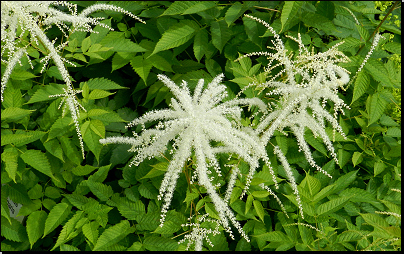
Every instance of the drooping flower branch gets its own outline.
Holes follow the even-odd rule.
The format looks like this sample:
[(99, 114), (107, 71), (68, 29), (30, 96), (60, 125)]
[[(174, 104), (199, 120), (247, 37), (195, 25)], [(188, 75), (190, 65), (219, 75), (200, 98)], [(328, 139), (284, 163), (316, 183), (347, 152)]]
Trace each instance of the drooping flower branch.
[[(31, 43), (42, 44), (49, 54), (40, 61), (44, 63), (41, 73), (45, 68), (50, 58), (52, 59), (60, 73), (66, 86), (63, 95), (55, 95), (66, 97), (65, 101), (71, 113), (80, 142), (83, 158), (84, 160), (84, 147), (78, 121), (78, 116), (79, 112), (78, 105), (85, 110), (77, 100), (76, 95), (81, 90), (75, 90), (65, 63), (75, 65), (63, 57), (60, 52), (68, 43), (67, 41), (55, 47), (56, 39), (51, 41), (44, 32), (55, 24), (62, 32), (67, 39), (68, 35), (65, 30), (70, 33), (77, 31), (82, 31), (96, 33), (91, 26), (94, 25), (99, 25), (111, 30), (113, 29), (99, 21), (104, 18), (98, 18), (86, 17), (91, 13), (102, 10), (109, 10), (121, 12), (144, 23), (141, 19), (119, 7), (106, 4), (96, 4), (88, 7), (79, 14), (77, 14), (77, 5), (62, 1), (1, 1), (1, 61), (8, 64), (1, 80), (1, 101), (3, 101), (3, 93), (6, 88), (7, 83), (16, 64), (24, 54), (29, 58), (25, 49), (31, 44), (20, 42), (27, 32), (30, 36)], [(71, 14), (68, 14), (53, 7), (54, 6), (62, 6), (67, 7)], [(71, 23), (73, 27), (69, 28), (65, 23)], [(16, 35), (19, 28), (21, 30), (20, 34)], [(8, 60), (4, 59), (7, 55)]]
[[(208, 218), (209, 213), (207, 213), (195, 219), (195, 222), (191, 223), (193, 216), (187, 219), (191, 222), (185, 224), (180, 225), (183, 227), (192, 227), (191, 232), (178, 242), (178, 244), (188, 241), (186, 249), (187, 251), (193, 244), (195, 245), (194, 250), (197, 251), (202, 251), (203, 238), (212, 248), (214, 246), (210, 240), (208, 235), (216, 236), (214, 235), (220, 234), (219, 228), (220, 224), (220, 221)], [(215, 223), (216, 225), (214, 231), (210, 228), (203, 227), (201, 224), (205, 222)]]
[[(337, 92), (338, 88), (349, 82), (349, 72), (343, 68), (337, 65), (337, 63), (349, 61), (349, 58), (336, 49), (342, 42), (338, 43), (325, 52), (316, 53), (310, 52), (303, 44), (299, 33), (298, 38), (288, 37), (298, 43), (299, 47), (299, 53), (294, 60), (288, 52), (279, 36), (273, 28), (267, 23), (255, 17), (248, 15), (244, 15), (247, 17), (257, 21), (264, 25), (274, 34), (275, 40), (272, 41), (275, 47), (267, 47), (276, 51), (274, 53), (264, 52), (256, 52), (247, 54), (236, 60), (253, 55), (265, 55), (270, 60), (268, 66), (265, 70), (268, 74), (280, 65), (283, 69), (272, 76), (268, 82), (256, 85), (263, 90), (267, 88), (272, 89), (267, 95), (280, 95), (279, 103), (274, 110), (267, 115), (261, 120), (256, 129), (261, 135), (262, 142), (266, 144), (273, 135), (276, 129), (283, 132), (287, 127), (293, 132), (297, 139), (299, 147), (303, 152), (310, 165), (331, 178), (332, 176), (315, 163), (308, 145), (304, 137), (306, 128), (312, 131), (315, 137), (320, 136), (334, 160), (339, 163), (331, 141), (325, 130), (325, 122), (327, 121), (332, 124), (333, 129), (337, 131), (345, 138), (343, 131), (337, 120), (338, 111), (342, 111), (343, 107), (350, 108), (338, 96)], [(333, 102), (334, 106), (334, 114), (331, 114), (326, 108), (327, 101)], [(282, 81), (279, 79), (282, 74), (286, 74)], [(277, 61), (276, 65), (273, 61)]]

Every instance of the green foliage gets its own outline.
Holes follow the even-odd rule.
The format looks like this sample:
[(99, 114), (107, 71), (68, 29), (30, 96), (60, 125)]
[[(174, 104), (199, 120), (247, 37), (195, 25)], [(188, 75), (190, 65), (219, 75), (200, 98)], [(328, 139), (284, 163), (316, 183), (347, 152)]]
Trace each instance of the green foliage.
[[(266, 77), (262, 67), (269, 63), (265, 56), (233, 62), (241, 54), (266, 51), (273, 37), (263, 26), (242, 15), (248, 14), (265, 20), (279, 33), (288, 51), (298, 55), (298, 44), (284, 35), (297, 36), (300, 32), (304, 45), (315, 52), (324, 52), (340, 41), (345, 41), (339, 48), (352, 61), (339, 64), (351, 72), (351, 82), (338, 94), (350, 107), (338, 121), (347, 135), (347, 140), (327, 126), (326, 131), (336, 149), (339, 165), (332, 160), (321, 139), (308, 132), (304, 135), (318, 164), (331, 175), (331, 179), (313, 170), (302, 154), (294, 137), (277, 131), (270, 142), (278, 145), (288, 159), (297, 183), (305, 217), (301, 219), (295, 193), (287, 182), (279, 182), (279, 189), (272, 188), (274, 183), (267, 167), (263, 165), (257, 170), (245, 199), (239, 200), (249, 169), (241, 159), (224, 155), (218, 160), (220, 164), (237, 165), (243, 176), (237, 179), (228, 203), (251, 241), (247, 241), (236, 233), (234, 241), (221, 227), (218, 235), (208, 234), (213, 247), (203, 240), (203, 250), (300, 250), (304, 251), (385, 250), (401, 250), (401, 28), (397, 23), (379, 20), (382, 15), (397, 16), (401, 26), (401, 7), (392, 2), (381, 10), (378, 1), (264, 1), (227, 2), (209, 1), (144, 1), (140, 2), (110, 2), (137, 15), (148, 23), (144, 24), (120, 13), (105, 10), (93, 16), (109, 17), (100, 23), (111, 25), (113, 32), (99, 25), (93, 29), (100, 33), (74, 32), (69, 38), (69, 43), (60, 54), (76, 66), (66, 65), (76, 88), (83, 91), (76, 96), (86, 111), (80, 109), (79, 121), (86, 158), (82, 158), (80, 144), (72, 117), (58, 109), (62, 99), (48, 96), (63, 93), (62, 79), (58, 69), (49, 66), (41, 73), (44, 58), (50, 53), (25, 36), (21, 36), (34, 69), (24, 57), (13, 71), (5, 89), (1, 106), (1, 250), (57, 250), (104, 251), (141, 250), (162, 251), (187, 249), (187, 243), (177, 243), (191, 228), (183, 225), (189, 216), (207, 213), (214, 219), (219, 217), (204, 188), (190, 181), (190, 171), (195, 168), (193, 157), (183, 168), (163, 227), (159, 227), (162, 201), (157, 199), (158, 190), (172, 155), (168, 153), (143, 162), (137, 167), (129, 167), (132, 156), (127, 145), (101, 145), (98, 140), (112, 136), (132, 136), (131, 131), (124, 128), (125, 124), (146, 112), (167, 107), (173, 94), (155, 76), (163, 73), (179, 84), (186, 79), (192, 91), (196, 86), (198, 79), (203, 78), (206, 84), (219, 73), (225, 73), (225, 81), (230, 100), (238, 93), (247, 98), (257, 96), (265, 102), (277, 102), (277, 97), (270, 97), (253, 88), (243, 89), (251, 83), (263, 83)], [(354, 76), (369, 51), (376, 29), (383, 36), (361, 72)], [(277, 160), (272, 148), (267, 150), (275, 172), (285, 178), (287, 173)], [(242, 112), (242, 124), (256, 126), (260, 119), (257, 115)], [(232, 172), (222, 166), (222, 177), (215, 177), (221, 186), (226, 186)], [(7, 199), (23, 205), (17, 214), (10, 214)], [(274, 196), (260, 187), (261, 182), (268, 185), (283, 203), (286, 215)], [(45, 32), (53, 39), (62, 37), (62, 32), (55, 27)], [(77, 2), (79, 10), (96, 2)], [(204, 221), (200, 226), (214, 229), (214, 223)], [(15, 219), (15, 215), (24, 216), (22, 223)], [(225, 196), (225, 187), (216, 190)], [(132, 130), (138, 133), (143, 129), (139, 126)], [(7, 66), (2, 61), (2, 76)]]

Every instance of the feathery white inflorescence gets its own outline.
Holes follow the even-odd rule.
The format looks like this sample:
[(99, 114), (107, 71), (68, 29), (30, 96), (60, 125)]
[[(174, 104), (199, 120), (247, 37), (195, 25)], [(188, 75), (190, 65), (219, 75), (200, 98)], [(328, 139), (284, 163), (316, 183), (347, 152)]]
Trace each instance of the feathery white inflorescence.
[(296, 199), (298, 204), (298, 207), (300, 211), (301, 216), (304, 220), (303, 210), (296, 182), (289, 164), (285, 156), (278, 146), (274, 146), (274, 151), (279, 159), (288, 177), (295, 195), (296, 195)]
[(378, 44), (379, 41), (381, 37), (382, 36), (378, 33), (376, 33), (374, 37), (374, 39), (371, 47), (369, 51), (361, 64), (356, 73), (353, 79), (352, 80), (356, 78), (357, 75), (362, 69), (363, 68), (370, 57), (370, 55), (371, 55)]
[[(276, 130), (286, 134), (284, 130), (288, 128), (293, 132), (297, 139), (299, 150), (303, 152), (310, 165), (331, 178), (333, 177), (316, 164), (304, 136), (307, 129), (311, 131), (315, 137), (321, 137), (332, 157), (338, 164), (338, 159), (331, 141), (326, 131), (326, 122), (330, 123), (334, 131), (338, 131), (346, 139), (344, 132), (336, 119), (339, 111), (343, 113), (342, 108), (349, 108), (337, 94), (338, 89), (349, 82), (349, 72), (336, 64), (343, 62), (348, 62), (349, 58), (336, 48), (344, 42), (337, 43), (325, 52), (314, 53), (314, 47), (311, 53), (302, 43), (300, 33), (297, 38), (286, 36), (299, 44), (299, 52), (295, 57), (287, 51), (280, 37), (270, 25), (258, 18), (249, 15), (245, 16), (259, 22), (268, 28), (276, 39), (271, 41), (274, 47), (267, 46), (275, 52), (255, 52), (244, 55), (235, 60), (255, 55), (266, 56), (269, 60), (268, 66), (264, 70), (269, 78), (267, 82), (257, 85), (261, 92), (265, 89), (270, 89), (268, 96), (276, 95), (280, 97), (279, 102), (270, 113), (263, 116), (255, 130), (259, 135), (261, 143), (267, 145)], [(286, 158), (279, 148), (275, 146), (274, 151), (284, 168), (296, 196), (297, 201), (301, 216), (303, 219), (303, 210), (296, 182)], [(334, 105), (334, 114), (330, 113), (326, 108), (327, 101), (331, 101)], [(271, 76), (271, 71), (284, 67)], [(267, 190), (273, 194), (269, 187)], [(280, 200), (275, 196), (280, 205)], [(285, 211), (281, 204), (281, 210)]]
[[(221, 171), (216, 156), (220, 153), (236, 154), (250, 165), (250, 173), (247, 179), (246, 189), (255, 171), (259, 166), (258, 159), (263, 158), (269, 167), (269, 160), (266, 154), (265, 148), (253, 131), (248, 131), (234, 127), (228, 117), (239, 122), (241, 115), (241, 109), (239, 105), (257, 106), (265, 112), (266, 106), (259, 98), (247, 99), (235, 99), (220, 103), (227, 96), (226, 85), (220, 84), (225, 75), (220, 74), (209, 83), (206, 89), (203, 89), (204, 79), (199, 80), (193, 94), (189, 90), (187, 82), (183, 81), (181, 86), (177, 86), (171, 79), (164, 75), (158, 75), (158, 79), (162, 81), (170, 90), (174, 96), (171, 100), (170, 109), (154, 110), (147, 113), (129, 123), (127, 127), (144, 124), (151, 121), (161, 120), (154, 129), (144, 129), (140, 135), (135, 134), (134, 138), (108, 137), (99, 141), (103, 144), (116, 143), (126, 143), (132, 145), (130, 151), (137, 153), (130, 165), (137, 165), (144, 160), (159, 156), (167, 150), (167, 144), (173, 140), (173, 155), (160, 187), (158, 199), (163, 201), (161, 217), (161, 227), (163, 224), (173, 196), (177, 180), (187, 159), (191, 156), (193, 150), (195, 153), (197, 166), (192, 179), (198, 179), (198, 183), (206, 189), (220, 217), (220, 223), (232, 237), (229, 220), (238, 230), (245, 239), (249, 240), (236, 219), (228, 204), (228, 200), (232, 190), (238, 169), (234, 169), (224, 200), (219, 196), (212, 182), (210, 167), (214, 169), (219, 176)], [(212, 147), (211, 142), (218, 141), (220, 145)]]
[[(338, 96), (337, 92), (338, 88), (349, 82), (349, 72), (336, 64), (342, 62), (348, 62), (349, 58), (336, 49), (342, 42), (338, 43), (325, 52), (316, 53), (308, 51), (301, 41), (300, 33), (297, 38), (286, 36), (298, 43), (299, 47), (299, 53), (292, 61), (292, 56), (288, 54), (278, 34), (265, 22), (255, 17), (244, 15), (255, 20), (266, 26), (275, 35), (275, 41), (272, 41), (275, 47), (267, 47), (275, 50), (275, 53), (260, 52), (252, 53), (240, 57), (238, 60), (244, 57), (254, 55), (266, 55), (270, 61), (265, 71), (269, 74), (274, 69), (280, 66), (285, 67), (281, 71), (277, 73), (266, 82), (257, 86), (263, 90), (267, 88), (273, 89), (266, 95), (280, 95), (280, 101), (274, 110), (265, 116), (261, 120), (256, 129), (257, 132), (261, 133), (261, 139), (266, 145), (276, 130), (282, 131), (289, 127), (295, 135), (297, 139), (299, 147), (303, 152), (310, 165), (329, 177), (332, 177), (315, 163), (308, 145), (305, 140), (304, 135), (306, 128), (312, 131), (315, 137), (320, 136), (335, 161), (338, 162), (338, 160), (331, 141), (325, 130), (325, 122), (327, 121), (332, 124), (333, 129), (337, 131), (345, 138), (343, 131), (337, 120), (338, 111), (342, 111), (343, 107), (350, 108)], [(334, 114), (329, 113), (325, 107), (328, 100), (334, 103)], [(279, 79), (282, 74), (287, 74), (281, 81)], [(278, 64), (272, 64), (276, 60)], [(301, 76), (299, 81), (296, 77)]]
[[(99, 25), (111, 30), (114, 30), (99, 21), (104, 18), (98, 18), (86, 17), (93, 12), (103, 10), (110, 10), (124, 13), (137, 20), (144, 23), (141, 19), (119, 7), (106, 4), (97, 4), (87, 7), (77, 16), (77, 5), (62, 1), (1, 1), (1, 39), (2, 43), (1, 54), (1, 61), (7, 64), (6, 70), (1, 80), (1, 101), (3, 101), (3, 93), (14, 66), (18, 63), (25, 52), (32, 69), (33, 67), (26, 52), (26, 48), (29, 44), (24, 45), (21, 39), (28, 32), (32, 43), (42, 44), (49, 53), (39, 62), (44, 63), (41, 73), (45, 69), (48, 62), (52, 58), (66, 85), (66, 89), (64, 89), (64, 94), (50, 97), (56, 97), (63, 96), (66, 98), (61, 102), (65, 102), (71, 113), (79, 139), (83, 157), (84, 160), (84, 147), (78, 121), (79, 107), (84, 109), (77, 100), (76, 95), (78, 92), (74, 90), (69, 73), (64, 62), (75, 65), (61, 56), (61, 50), (69, 43), (66, 41), (60, 45), (55, 46), (56, 39), (51, 42), (44, 32), (54, 24), (61, 30), (66, 38), (70, 37), (65, 30), (69, 33), (76, 31), (81, 31), (98, 33), (92, 29), (91, 25)], [(62, 6), (67, 7), (71, 14), (68, 14), (53, 7), (55, 6)], [(73, 29), (69, 28), (65, 22), (73, 24)], [(17, 29), (21, 29), (20, 33), (17, 37)]]
[[(195, 246), (194, 250), (197, 251), (202, 251), (202, 247), (203, 241), (204, 238), (211, 247), (213, 247), (214, 246), (207, 235), (211, 234), (214, 236), (218, 234), (220, 234), (219, 228), (220, 224), (220, 221), (208, 218), (209, 214), (210, 213), (207, 213), (203, 215), (196, 219), (196, 222), (192, 223), (190, 223), (182, 224), (181, 227), (192, 227), (191, 233), (188, 234), (184, 236), (184, 238), (179, 241), (178, 244), (180, 244), (186, 241), (188, 241), (188, 243), (186, 249), (188, 251), (192, 244), (196, 245)], [(201, 224), (206, 221), (207, 222), (215, 223), (216, 225), (214, 230), (203, 227), (202, 228)], [(192, 215), (188, 220), (191, 221), (193, 217)]]

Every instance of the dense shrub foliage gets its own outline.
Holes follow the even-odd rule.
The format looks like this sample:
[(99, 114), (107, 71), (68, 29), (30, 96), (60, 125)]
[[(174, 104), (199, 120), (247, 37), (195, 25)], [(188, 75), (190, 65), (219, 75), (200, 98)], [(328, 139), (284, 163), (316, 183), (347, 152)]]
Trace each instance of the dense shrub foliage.
[(2, 0), (1, 36), (1, 250), (109, 250), (113, 251), (132, 250), (303, 250), (401, 250), (401, 1), (359, 1), (133, 1), (102, 3), (87, 1), (15, 3)]

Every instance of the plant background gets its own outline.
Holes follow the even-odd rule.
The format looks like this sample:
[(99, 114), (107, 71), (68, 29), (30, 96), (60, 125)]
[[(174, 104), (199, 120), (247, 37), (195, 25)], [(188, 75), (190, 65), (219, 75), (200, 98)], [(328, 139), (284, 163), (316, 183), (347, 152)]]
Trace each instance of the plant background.
[[(32, 71), (25, 57), (21, 66), (17, 65), (6, 88), (1, 106), (1, 250), (185, 250), (186, 243), (177, 243), (190, 228), (181, 226), (194, 211), (216, 217), (212, 203), (199, 186), (189, 184), (188, 174), (194, 167), (192, 160), (186, 165), (180, 178), (164, 226), (158, 228), (161, 201), (157, 201), (158, 189), (169, 160), (169, 155), (143, 162), (137, 167), (128, 167), (132, 155), (126, 151), (130, 146), (120, 145), (102, 146), (97, 140), (110, 136), (131, 136), (132, 129), (139, 133), (141, 128), (124, 129), (125, 124), (148, 111), (167, 107), (171, 94), (155, 75), (163, 72), (178, 84), (185, 79), (193, 89), (198, 79), (204, 78), (207, 85), (217, 74), (224, 73), (230, 100), (248, 83), (263, 81), (262, 72), (268, 61), (265, 57), (245, 58), (238, 62), (233, 62), (242, 54), (268, 50), (272, 36), (263, 25), (244, 17), (244, 12), (267, 21), (278, 32), (290, 52), (298, 52), (298, 44), (284, 36), (301, 34), (303, 43), (321, 53), (342, 40), (346, 42), (339, 47), (352, 61), (342, 65), (354, 75), (370, 48), (374, 33), (377, 28), (383, 37), (363, 69), (346, 90), (340, 90), (339, 96), (352, 108), (338, 119), (348, 139), (336, 136), (334, 144), (340, 165), (336, 165), (321, 142), (307, 132), (305, 138), (311, 146), (315, 161), (332, 175), (332, 179), (313, 171), (298, 148), (295, 138), (278, 133), (271, 141), (282, 149), (293, 169), (302, 199), (305, 219), (299, 217), (293, 192), (288, 184), (282, 183), (276, 192), (284, 204), (290, 218), (283, 214), (277, 202), (258, 186), (261, 180), (270, 178), (261, 171), (256, 173), (247, 196), (242, 200), (237, 199), (243, 187), (239, 179), (229, 203), (252, 242), (247, 242), (237, 234), (234, 242), (222, 229), (221, 234), (209, 237), (214, 247), (204, 242), (204, 249), (213, 250), (401, 250), (401, 2), (353, 1), (348, 2), (332, 1), (245, 1), (170, 2), (166, 1), (119, 2), (112, 3), (144, 19), (148, 24), (142, 24), (124, 15), (108, 11), (93, 14), (103, 18), (115, 31), (95, 27), (99, 34), (76, 32), (69, 37), (69, 45), (64, 48), (63, 56), (78, 66), (68, 68), (76, 87), (84, 90), (78, 97), (87, 112), (81, 112), (79, 120), (87, 157), (82, 160), (79, 142), (70, 113), (62, 118), (62, 111), (57, 109), (61, 99), (48, 98), (48, 95), (62, 93), (61, 77), (56, 67), (49, 65), (42, 76), (40, 60), (45, 56), (43, 49), (31, 46), (27, 49), (34, 66)], [(8, 215), (7, 198), (23, 205), (18, 214), (25, 218), (21, 223)], [(258, 96), (266, 102), (277, 100), (250, 88), (243, 93), (248, 97)], [(269, 147), (268, 154), (279, 175), (286, 176)], [(46, 32), (49, 38), (63, 38), (58, 28), (54, 27)], [(243, 124), (248, 125), (254, 120), (245, 110)], [(247, 164), (237, 161), (242, 174), (248, 173)], [(83, 8), (96, 2), (70, 1)], [(395, 9), (384, 19), (394, 4)], [(221, 163), (227, 162), (227, 158), (221, 158)], [(311, 224), (315, 230), (302, 224)], [(2, 63), (2, 74), (6, 66)]]

